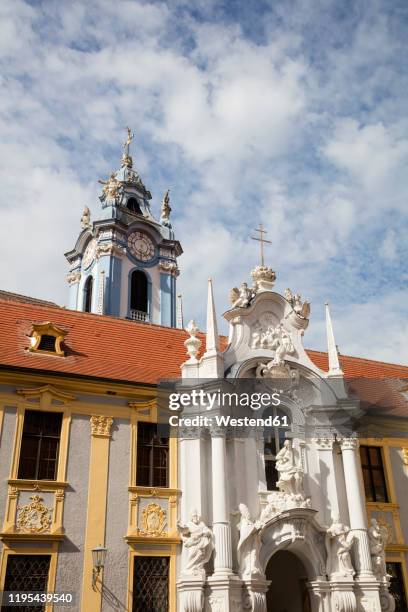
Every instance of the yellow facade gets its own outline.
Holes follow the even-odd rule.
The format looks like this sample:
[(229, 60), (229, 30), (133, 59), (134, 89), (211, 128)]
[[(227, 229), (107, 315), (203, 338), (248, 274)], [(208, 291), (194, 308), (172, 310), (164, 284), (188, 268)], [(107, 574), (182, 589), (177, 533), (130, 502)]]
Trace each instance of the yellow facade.
[[(366, 438), (360, 440), (360, 445), (375, 446), (381, 449), (382, 460), (389, 502), (366, 502), (368, 523), (374, 516), (380, 524), (386, 526), (391, 537), (387, 544), (386, 551), (386, 561), (400, 563), (403, 577), (406, 596), (408, 597), (408, 577), (407, 560), (408, 546), (404, 539), (401, 523), (401, 519), (400, 504), (398, 499), (391, 461), (390, 452), (391, 448), (399, 449), (402, 463), (404, 460), (405, 450), (407, 447), (407, 439), (403, 438)], [(408, 466), (406, 465), (404, 470), (408, 473)]]
[[(51, 592), (55, 590), (60, 544), (65, 537), (64, 516), (65, 493), (70, 484), (67, 480), (67, 467), (69, 460), (70, 432), (73, 415), (89, 418), (90, 451), (84, 550), (81, 592), (77, 593), (78, 609), (97, 612), (102, 606), (103, 571), (99, 576), (95, 586), (92, 585), (92, 548), (105, 544), (105, 539), (109, 485), (109, 468), (109, 454), (112, 441), (111, 430), (117, 418), (129, 425), (129, 465), (121, 467), (128, 470), (128, 508), (118, 508), (118, 512), (127, 513), (127, 531), (121, 535), (128, 547), (128, 565), (126, 609), (131, 610), (133, 587), (133, 565), (135, 556), (169, 556), (169, 610), (176, 611), (176, 554), (180, 540), (177, 531), (177, 509), (180, 492), (177, 486), (177, 439), (170, 438), (169, 463), (169, 488), (140, 487), (136, 485), (137, 431), (139, 421), (157, 422), (157, 412), (154, 389), (150, 387), (76, 379), (68, 376), (53, 376), (52, 381), (45, 374), (0, 373), (0, 436), (4, 419), (5, 406), (16, 407), (14, 436), (5, 512), (0, 535), (3, 545), (0, 558), (0, 592), (4, 586), (8, 555), (13, 554), (50, 554), (51, 558), (47, 589)], [(56, 480), (24, 480), (17, 477), (25, 411), (28, 409), (63, 412)], [(48, 503), (46, 528), (28, 533), (17, 524), (22, 510), (18, 499), (31, 494), (53, 500), (52, 506)], [(142, 514), (137, 509), (142, 502), (146, 512), (159, 512), (164, 515), (160, 530), (145, 532), (140, 523)], [(100, 399), (111, 396), (125, 401), (123, 406), (112, 405)], [(1, 391), (7, 387), (15, 387), (15, 392)], [(46, 611), (53, 610), (52, 604), (47, 604)], [(106, 564), (110, 563), (108, 550)]]

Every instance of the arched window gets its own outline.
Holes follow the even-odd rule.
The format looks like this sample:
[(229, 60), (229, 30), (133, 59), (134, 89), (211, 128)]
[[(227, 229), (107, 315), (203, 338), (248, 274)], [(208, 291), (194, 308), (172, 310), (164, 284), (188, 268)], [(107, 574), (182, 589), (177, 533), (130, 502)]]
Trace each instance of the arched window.
[(93, 281), (93, 276), (89, 276), (85, 283), (84, 290), (84, 311), (87, 312), (91, 312), (92, 304)]
[[(264, 448), (265, 470), (266, 482), (268, 491), (277, 489), (276, 485), (279, 478), (279, 475), (275, 465), (277, 452), (282, 448), (286, 437), (286, 432), (290, 431), (290, 427), (285, 427), (280, 426), (276, 427), (264, 427)], [(287, 422), (288, 418), (283, 411), (275, 407), (271, 407), (264, 412), (262, 416), (265, 420), (269, 415), (273, 418), (279, 417), (281, 423)], [(286, 422), (281, 418), (286, 416)]]
[(137, 214), (141, 214), (141, 211), (139, 203), (136, 198), (132, 197), (127, 200), (127, 207), (130, 211), (135, 213)]
[(131, 315), (133, 319), (145, 320), (148, 312), (148, 281), (145, 273), (139, 270), (135, 270), (131, 276), (131, 290), (130, 301)]

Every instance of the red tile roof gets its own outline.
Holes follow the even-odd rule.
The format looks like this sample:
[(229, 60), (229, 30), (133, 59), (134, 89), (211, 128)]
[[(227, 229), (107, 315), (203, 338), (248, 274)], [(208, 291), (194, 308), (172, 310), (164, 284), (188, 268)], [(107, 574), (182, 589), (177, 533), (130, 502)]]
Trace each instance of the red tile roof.
[[(125, 382), (155, 384), (161, 379), (180, 376), (180, 365), (186, 358), (186, 351), (183, 343), (187, 336), (186, 331), (144, 323), (139, 323), (118, 318), (79, 312), (31, 300), (11, 299), (9, 293), (5, 299), (0, 293), (0, 366), (23, 368), (34, 370), (88, 376)], [(396, 365), (355, 357), (341, 356), (341, 361), (346, 377), (387, 378), (408, 378), (408, 366)], [(66, 356), (62, 357), (29, 352), (28, 347), (32, 323), (42, 323), (49, 321), (67, 331), (63, 344)], [(327, 370), (327, 353), (309, 350), (308, 354), (314, 363), (323, 370)], [(221, 344), (225, 347), (227, 340), (223, 336)]]

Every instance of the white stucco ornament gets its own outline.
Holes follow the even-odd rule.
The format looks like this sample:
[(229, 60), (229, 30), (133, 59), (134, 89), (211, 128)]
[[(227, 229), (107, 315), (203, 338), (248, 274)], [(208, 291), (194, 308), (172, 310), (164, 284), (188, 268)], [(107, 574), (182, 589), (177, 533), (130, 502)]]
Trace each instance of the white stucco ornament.
[(259, 552), (262, 544), (261, 539), (260, 532), (263, 526), (262, 521), (252, 521), (248, 507), (242, 503), (238, 505), (241, 517), (238, 527), (240, 534), (237, 550), (237, 554), (239, 565), (239, 571), (241, 578), (250, 578), (264, 576), (259, 561)]
[(264, 524), (275, 516), (287, 510), (298, 508), (311, 508), (311, 503), (310, 498), (306, 497), (304, 492), (303, 483), (304, 472), (301, 466), (296, 464), (292, 443), (290, 440), (286, 440), (283, 447), (276, 456), (276, 468), (279, 474), (279, 479), (277, 483), (278, 491), (274, 491), (269, 494), (267, 498), (267, 503), (262, 512), (260, 519)]
[(199, 330), (194, 320), (190, 320), (186, 328), (186, 330), (190, 337), (184, 341), (184, 346), (186, 347), (190, 362), (196, 362), (198, 353), (202, 343), (200, 339), (196, 337)]
[(183, 569), (183, 574), (205, 577), (204, 565), (209, 561), (214, 546), (213, 541), (213, 536), (212, 532), (202, 520), (199, 513), (194, 509), (190, 516), (190, 520), (184, 525), (178, 522), (178, 528), (180, 532), (184, 548), (187, 549), (187, 561)]
[(389, 536), (387, 527), (383, 525), (380, 526), (375, 518), (372, 518), (369, 530), (369, 534), (370, 552), (372, 560), (373, 572), (377, 579), (381, 581), (387, 578), (386, 564), (385, 559), (385, 549)]
[(275, 351), (275, 356), (272, 362), (272, 365), (279, 366), (283, 365), (286, 356), (294, 353), (295, 349), (290, 335), (284, 328), (282, 324), (279, 324), (275, 327), (269, 325), (265, 327), (260, 324), (258, 324), (252, 333), (251, 344), (251, 348), (263, 348)]
[(276, 279), (276, 275), (272, 268), (268, 266), (263, 265), (259, 265), (252, 270), (251, 275), (254, 281), (256, 289), (256, 292), (261, 291), (269, 291), (271, 290)]
[(230, 292), (230, 302), (233, 308), (245, 308), (249, 305), (251, 300), (254, 296), (254, 290), (248, 287), (247, 283), (243, 282), (240, 286), (240, 288), (234, 287)]
[(332, 576), (339, 576), (352, 578), (355, 573), (351, 560), (351, 551), (355, 537), (350, 531), (349, 527), (340, 522), (339, 517), (336, 517), (331, 526), (327, 529), (328, 543), (327, 541), (328, 555), (328, 574)]
[(303, 469), (295, 464), (294, 453), (291, 440), (285, 440), (283, 447), (276, 456), (276, 468), (279, 474), (279, 478), (277, 485), (279, 489), (288, 495), (303, 495)]
[(310, 303), (305, 300), (302, 304), (301, 296), (299, 293), (293, 294), (291, 290), (287, 288), (284, 293), (285, 298), (291, 305), (294, 311), (300, 318), (304, 319), (308, 319), (310, 315)]

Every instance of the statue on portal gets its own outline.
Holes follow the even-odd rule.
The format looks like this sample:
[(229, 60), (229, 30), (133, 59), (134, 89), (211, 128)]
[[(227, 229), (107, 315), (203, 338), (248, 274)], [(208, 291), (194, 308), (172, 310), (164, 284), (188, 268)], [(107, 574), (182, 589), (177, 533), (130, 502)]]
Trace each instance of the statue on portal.
[(332, 524), (327, 530), (328, 565), (328, 574), (353, 578), (355, 571), (351, 559), (351, 551), (355, 537), (350, 531), (349, 527), (341, 523), (338, 515), (334, 520)]
[(376, 519), (372, 517), (371, 521), (371, 525), (369, 529), (369, 538), (370, 552), (372, 560), (373, 572), (378, 581), (387, 577), (387, 574), (385, 558), (385, 549), (389, 536), (387, 527), (383, 525), (380, 526)]
[(178, 528), (180, 532), (184, 548), (188, 551), (187, 562), (182, 572), (185, 574), (199, 575), (205, 577), (204, 565), (209, 561), (214, 546), (213, 541), (213, 533), (202, 520), (200, 515), (197, 510), (193, 510), (190, 516), (190, 520), (184, 525), (178, 523)]
[(276, 456), (276, 468), (279, 474), (279, 478), (277, 485), (280, 491), (292, 496), (303, 496), (303, 470), (300, 466), (296, 466), (294, 456), (294, 452), (291, 440), (285, 440), (283, 447)]
[(241, 578), (250, 578), (254, 576), (263, 576), (263, 572), (259, 560), (259, 553), (261, 546), (260, 532), (263, 526), (262, 521), (252, 521), (248, 507), (242, 503), (238, 505), (241, 517), (238, 527), (240, 534), (237, 550), (237, 554), (239, 565), (239, 571)]

